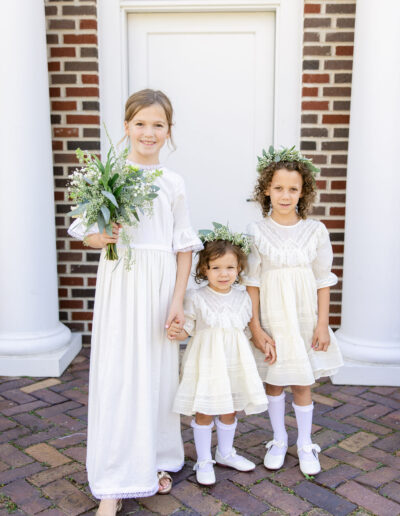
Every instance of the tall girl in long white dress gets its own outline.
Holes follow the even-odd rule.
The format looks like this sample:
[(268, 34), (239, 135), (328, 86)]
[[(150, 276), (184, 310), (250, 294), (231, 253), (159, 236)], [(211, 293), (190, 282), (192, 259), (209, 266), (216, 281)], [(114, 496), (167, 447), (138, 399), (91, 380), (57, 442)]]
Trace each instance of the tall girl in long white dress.
[[(161, 471), (179, 471), (184, 461), (179, 415), (172, 413), (172, 403), (178, 384), (178, 344), (167, 339), (166, 329), (173, 321), (180, 326), (184, 324), (183, 300), (191, 265), (192, 251), (202, 249), (202, 244), (190, 224), (183, 180), (178, 174), (159, 164), (159, 152), (171, 134), (172, 108), (168, 99), (161, 91), (143, 90), (132, 95), (126, 103), (125, 130), (132, 147), (127, 160), (143, 168), (161, 168), (162, 174), (155, 182), (161, 188), (154, 202), (152, 216), (142, 216), (138, 228), (127, 227), (132, 241), (134, 263), (130, 271), (126, 270), (122, 262), (116, 267), (115, 262), (104, 260), (104, 248), (101, 254), (97, 278), (91, 350), (87, 460), (88, 481), (93, 495), (102, 500), (98, 513), (102, 515), (113, 515), (120, 507), (118, 499), (151, 496), (158, 491), (164, 492), (169, 490), (171, 482), (168, 476), (157, 474)], [(114, 225), (112, 238), (93, 227), (86, 235), (81, 223), (75, 221), (68, 231), (75, 238), (84, 238), (89, 246), (103, 249), (107, 243), (117, 242), (119, 255), (124, 254), (123, 246), (118, 241), (119, 228)]]

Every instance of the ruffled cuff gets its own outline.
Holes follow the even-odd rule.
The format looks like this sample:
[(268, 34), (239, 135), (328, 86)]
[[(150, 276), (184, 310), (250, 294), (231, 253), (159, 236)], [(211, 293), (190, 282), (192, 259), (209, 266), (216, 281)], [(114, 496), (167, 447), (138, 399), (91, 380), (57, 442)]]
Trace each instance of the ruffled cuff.
[(245, 286), (251, 286), (260, 288), (260, 280), (258, 279), (247, 276), (242, 276), (241, 280), (241, 284), (242, 284)]
[(203, 250), (203, 245), (201, 241), (196, 234), (192, 227), (189, 227), (181, 229), (175, 229), (173, 236), (173, 249), (175, 253), (179, 252), (198, 251)]
[(319, 279), (318, 278), (316, 282), (317, 286), (317, 289), (319, 289), (333, 286), (337, 284), (338, 280), (337, 276), (334, 273), (330, 272), (328, 276), (324, 278)]
[(100, 232), (99, 231), (97, 224), (94, 224), (88, 228), (86, 226), (83, 222), (81, 218), (76, 218), (67, 230), (69, 235), (74, 238), (82, 241), (86, 236), (93, 234)]

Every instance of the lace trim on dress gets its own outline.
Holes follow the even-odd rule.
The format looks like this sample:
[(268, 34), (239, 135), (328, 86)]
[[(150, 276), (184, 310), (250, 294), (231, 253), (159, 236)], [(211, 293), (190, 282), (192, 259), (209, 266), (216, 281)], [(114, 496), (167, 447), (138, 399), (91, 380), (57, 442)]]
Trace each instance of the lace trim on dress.
[(156, 487), (148, 490), (135, 491), (122, 493), (102, 494), (92, 490), (92, 495), (101, 500), (104, 499), (126, 499), (131, 498), (148, 497), (154, 495), (158, 490), (159, 486), (158, 481)]
[(253, 239), (260, 253), (267, 256), (269, 261), (276, 266), (287, 266), (291, 267), (301, 265), (309, 264), (316, 259), (318, 243), (324, 232), (324, 226), (317, 221), (308, 219), (303, 226), (301, 231), (298, 231), (295, 237), (284, 240), (279, 233), (279, 229), (266, 221), (252, 225)]
[(192, 291), (191, 298), (194, 308), (201, 312), (201, 317), (206, 324), (211, 327), (232, 328), (244, 329), (247, 325), (252, 315), (251, 299), (246, 292), (233, 289), (229, 296), (220, 296), (217, 294), (214, 295), (212, 291), (206, 287)]

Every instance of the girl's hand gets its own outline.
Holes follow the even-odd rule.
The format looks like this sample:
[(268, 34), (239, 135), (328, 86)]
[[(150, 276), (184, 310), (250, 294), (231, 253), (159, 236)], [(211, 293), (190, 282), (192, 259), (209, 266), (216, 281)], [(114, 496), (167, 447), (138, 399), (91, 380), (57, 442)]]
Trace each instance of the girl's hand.
[(252, 341), (257, 349), (264, 353), (266, 357), (266, 361), (273, 359), (271, 363), (275, 362), (276, 358), (275, 344), (273, 340), (261, 327), (257, 328), (251, 327), (252, 337)]
[(119, 233), (121, 226), (120, 224), (112, 223), (112, 231), (113, 235), (111, 237), (104, 229), (102, 233), (97, 233), (86, 236), (84, 240), (89, 247), (96, 248), (103, 248), (110, 244), (115, 244), (118, 243)]
[(170, 327), (167, 331), (167, 337), (171, 340), (185, 340), (188, 336), (187, 332), (185, 330), (181, 328), (177, 322), (172, 322), (172, 323)]
[(182, 303), (176, 304), (172, 303), (169, 312), (165, 325), (166, 330), (167, 328), (168, 330), (173, 322), (177, 324), (180, 329), (182, 329), (184, 324), (185, 320), (184, 312)]
[(328, 328), (328, 325), (317, 324), (317, 326), (313, 334), (312, 347), (315, 351), (322, 351), (326, 352), (330, 344), (330, 336)]
[(267, 342), (265, 346), (265, 360), (263, 361), (269, 362), (269, 366), (276, 362), (277, 356), (275, 345), (268, 342)]

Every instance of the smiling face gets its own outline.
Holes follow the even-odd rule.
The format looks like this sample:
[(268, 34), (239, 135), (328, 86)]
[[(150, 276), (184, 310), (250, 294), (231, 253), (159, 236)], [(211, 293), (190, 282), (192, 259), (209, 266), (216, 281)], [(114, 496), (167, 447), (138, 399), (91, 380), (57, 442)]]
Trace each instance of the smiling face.
[(290, 223), (298, 221), (298, 216), (296, 212), (296, 207), (300, 198), (302, 197), (302, 190), (303, 182), (301, 174), (295, 170), (289, 170), (285, 168), (275, 171), (270, 184), (264, 193), (270, 197), (273, 212), (272, 216), (277, 222)]
[(155, 164), (159, 163), (159, 154), (167, 139), (170, 135), (170, 129), (164, 109), (160, 104), (152, 104), (150, 106), (140, 109), (132, 118), (129, 122), (124, 122), (125, 134), (129, 137), (131, 145), (131, 151), (128, 157), (130, 160), (142, 164)]
[(210, 288), (220, 293), (229, 293), (231, 286), (236, 280), (239, 273), (239, 269), (237, 256), (232, 252), (228, 251), (223, 255), (209, 261), (208, 268), (203, 271), (208, 280)]

